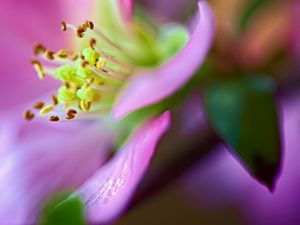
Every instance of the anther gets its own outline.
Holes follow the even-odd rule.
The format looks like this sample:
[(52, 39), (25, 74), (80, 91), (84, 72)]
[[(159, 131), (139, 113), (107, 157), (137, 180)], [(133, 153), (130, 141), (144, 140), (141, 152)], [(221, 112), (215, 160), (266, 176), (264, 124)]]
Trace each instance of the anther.
[(82, 38), (84, 34), (84, 33), (88, 27), (86, 24), (80, 24), (82, 25), (78, 26), (76, 32), (77, 32), (77, 36), (80, 38)]
[(96, 44), (96, 39), (92, 38), (89, 43), (90, 49), (91, 47), (94, 51), (94, 48)]
[(87, 86), (89, 86), (94, 82), (94, 78), (92, 76), (90, 79), (89, 77), (86, 81)]
[(75, 115), (68, 115), (65, 117), (67, 120), (71, 120), (75, 118)]
[(49, 50), (48, 49), (45, 53), (45, 54), (47, 58), (47, 59), (52, 60), (54, 60), (54, 52)]
[(39, 43), (35, 45), (34, 48), (34, 54), (37, 55), (44, 54), (46, 50), (46, 48), (41, 44)]
[(74, 61), (78, 59), (78, 54), (74, 53), (72, 53), (70, 57), (71, 60)]
[(54, 109), (54, 106), (50, 104), (51, 105), (48, 105), (41, 109), (40, 112), (41, 115), (44, 115), (48, 113)]
[(55, 122), (59, 121), (59, 117), (57, 116), (50, 116), (48, 119), (50, 120), (48, 121)]
[(36, 60), (32, 60), (31, 62), (33, 65), (38, 74), (39, 78), (42, 79), (45, 77), (45, 73), (42, 66), (40, 62)]
[(51, 96), (51, 97), (53, 104), (53, 105), (57, 105), (58, 104), (58, 100), (56, 96), (54, 95)]
[(61, 24), (61, 29), (62, 31), (66, 31), (67, 29), (67, 25), (65, 21), (62, 21)]
[(28, 110), (24, 112), (23, 117), (27, 120), (29, 121), (33, 119), (35, 115), (34, 116), (34, 112), (33, 114), (31, 110)]
[(87, 61), (83, 61), (81, 64), (82, 67), (84, 68), (88, 66), (89, 64)]
[(33, 104), (33, 108), (36, 109), (42, 109), (44, 106), (45, 105), (44, 102), (37, 102), (34, 106)]
[(66, 118), (67, 120), (71, 120), (75, 118), (75, 116), (77, 113), (77, 111), (73, 109), (69, 109), (71, 110), (68, 110)]
[(67, 58), (68, 56), (68, 52), (65, 50), (59, 50), (57, 53), (58, 57), (63, 58)]
[(82, 111), (87, 112), (89, 111), (91, 106), (91, 102), (89, 101), (80, 101), (80, 105), (79, 105)]
[(85, 24), (87, 25), (89, 29), (93, 30), (94, 28), (94, 23), (88, 20), (87, 20)]
[(77, 113), (77, 111), (73, 109), (69, 109), (71, 110), (68, 110), (67, 115), (76, 115)]

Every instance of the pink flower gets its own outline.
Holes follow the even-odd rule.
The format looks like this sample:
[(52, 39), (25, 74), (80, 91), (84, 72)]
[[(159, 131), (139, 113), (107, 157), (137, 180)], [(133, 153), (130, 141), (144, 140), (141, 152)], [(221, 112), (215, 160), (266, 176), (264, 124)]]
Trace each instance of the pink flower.
[[(101, 8), (99, 24), (103, 26), (106, 33), (102, 35), (102, 30), (93, 29), (94, 23), (89, 22), (82, 24), (83, 31), (70, 24), (63, 23), (63, 28), (74, 29), (78, 36), (96, 37), (101, 39), (100, 48), (98, 39), (89, 39), (91, 47), (83, 53), (85, 59), (84, 64), (65, 64), (57, 71), (51, 65), (41, 67), (40, 61), (32, 62), (43, 79), (45, 74), (51, 74), (63, 84), (58, 92), (58, 105), (55, 101), (49, 104), (55, 110), (41, 109), (41, 114), (55, 113), (50, 116), (50, 120), (89, 119), (93, 120), (77, 121), (70, 123), (49, 123), (44, 120), (35, 120), (32, 124), (20, 119), (20, 108), (24, 107), (25, 102), (30, 101), (38, 95), (52, 91), (57, 84), (45, 78), (47, 82), (38, 82), (30, 76), (30, 69), (24, 64), (28, 59), (29, 47), (37, 40), (41, 40), (53, 49), (58, 48), (57, 44), (63, 39), (56, 34), (54, 26), (64, 15), (74, 21), (90, 16), (89, 11), (93, 5), (91, 1), (78, 1), (78, 4), (65, 5), (61, 1), (41, 2), (30, 1), (23, 3), (10, 1), (1, 5), (0, 18), (8, 22), (4, 24), (5, 33), (1, 35), (2, 59), (0, 70), (5, 75), (0, 78), (4, 86), (1, 97), (3, 105), (1, 114), (0, 141), (0, 221), (6, 224), (17, 225), (27, 223), (35, 223), (46, 200), (57, 191), (78, 188), (71, 196), (80, 196), (85, 204), (88, 221), (104, 223), (112, 221), (123, 212), (135, 189), (149, 165), (157, 143), (170, 125), (170, 113), (166, 112), (154, 118), (148, 118), (134, 133), (110, 161), (103, 165), (118, 133), (105, 120), (106, 116), (100, 116), (102, 102), (106, 102), (116, 118), (120, 118), (135, 110), (160, 101), (174, 93), (192, 77), (204, 60), (208, 52), (213, 36), (213, 16), (206, 1), (200, 1), (198, 22), (186, 45), (168, 46), (166, 40), (161, 44), (152, 42), (152, 32), (134, 23), (133, 10), (133, 0), (112, 0), (108, 1), (99, 1)], [(46, 51), (42, 45), (35, 48), (39, 60), (55, 58), (54, 62), (59, 64), (65, 60), (64, 54), (71, 58), (71, 53)], [(147, 47), (149, 43), (159, 48), (166, 45), (167, 47), (157, 56)], [(70, 116), (69, 112), (79, 104), (76, 113)], [(123, 37), (137, 45), (129, 45), (127, 41), (119, 42)], [(74, 68), (81, 77), (71, 77)], [(121, 53), (114, 55), (118, 50), (112, 48), (122, 48)], [(100, 77), (96, 77), (94, 70), (98, 70)], [(149, 59), (146, 53), (153, 54)], [(66, 39), (62, 46), (68, 45)], [(104, 43), (107, 36), (106, 44), (102, 46), (102, 40)], [(126, 83), (120, 83), (125, 77)], [(103, 93), (112, 91), (112, 95)], [(32, 118), (27, 114), (27, 120)], [(50, 10), (51, 17), (47, 17)]]

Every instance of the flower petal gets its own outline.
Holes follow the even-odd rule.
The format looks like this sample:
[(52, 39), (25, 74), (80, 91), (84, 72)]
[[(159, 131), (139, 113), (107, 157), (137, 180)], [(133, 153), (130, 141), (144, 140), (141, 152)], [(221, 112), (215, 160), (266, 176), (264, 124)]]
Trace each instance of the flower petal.
[(148, 122), (140, 128), (137, 131), (129, 141), (110, 162), (105, 165), (80, 188), (75, 194), (82, 197), (87, 211), (88, 220), (93, 223), (101, 223), (99, 224), (110, 222), (122, 213), (140, 180), (148, 167), (158, 141), (168, 128), (170, 123), (170, 113), (166, 111), (163, 115)]
[(21, 1), (1, 1), (0, 14), (0, 21), (6, 21), (1, 24), (0, 47), (0, 59), (1, 57), (0, 70), (1, 75), (0, 77), (1, 89), (0, 102), (1, 100), (0, 110), (31, 99), (31, 98), (51, 89), (55, 82), (40, 82), (35, 73), (30, 63), (33, 56), (32, 46), (39, 40), (53, 50), (59, 47), (58, 43), (65, 44), (60, 32), (56, 32), (59, 28), (59, 24), (62, 17), (60, 1), (56, 0), (51, 1), (41, 1), (29, 0), (25, 2)]
[(133, 19), (134, 9), (134, 1), (132, 0), (119, 0), (120, 7), (121, 13), (122, 13), (125, 20), (127, 21), (131, 21)]
[(34, 130), (30, 133), (21, 128), (19, 134), (16, 136), (18, 143), (12, 146), (13, 147), (0, 156), (0, 221), (4, 224), (35, 224), (40, 209), (43, 207), (44, 201), (57, 191), (62, 191), (71, 188), (76, 188), (80, 185), (97, 170), (106, 157), (108, 146), (111, 141), (107, 134), (99, 124), (86, 124), (71, 130), (69, 129), (57, 129), (52, 123), (50, 128), (44, 124), (41, 124), (30, 127)]
[(182, 51), (177, 54), (174, 58), (167, 62), (159, 68), (142, 74), (136, 74), (122, 92), (113, 110), (114, 117), (118, 119), (137, 109), (157, 102), (160, 100), (169, 96), (176, 91), (190, 79), (204, 61), (210, 48), (214, 34), (214, 21), (212, 12), (208, 4), (204, 1), (199, 1), (198, 5), (199, 7), (199, 15), (200, 17), (197, 25), (189, 41)]

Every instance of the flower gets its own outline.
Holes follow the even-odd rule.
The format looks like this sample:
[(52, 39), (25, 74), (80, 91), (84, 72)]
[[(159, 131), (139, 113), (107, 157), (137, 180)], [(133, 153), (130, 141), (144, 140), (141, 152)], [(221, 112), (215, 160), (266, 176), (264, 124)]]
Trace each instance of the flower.
[[(147, 118), (136, 130), (111, 160), (102, 166), (118, 134), (103, 122), (106, 117), (99, 115), (107, 110), (112, 111), (116, 118), (120, 118), (132, 111), (161, 100), (179, 89), (195, 72), (203, 61), (208, 51), (213, 35), (213, 21), (211, 12), (206, 2), (199, 2), (200, 17), (194, 32), (185, 47), (187, 33), (185, 29), (177, 26), (166, 29), (161, 42), (155, 39), (150, 28), (140, 21), (133, 22), (133, 1), (110, 0), (112, 1), (99, 1), (101, 11), (100, 26), (88, 21), (76, 27), (71, 24), (62, 23), (62, 29), (72, 29), (85, 42), (79, 44), (80, 54), (63, 49), (56, 52), (50, 50), (39, 44), (34, 47), (36, 58), (32, 62), (41, 79), (46, 79), (45, 74), (51, 75), (62, 84), (56, 94), (51, 97), (51, 103), (37, 102), (32, 109), (24, 113), (26, 119), (31, 120), (36, 115), (33, 111), (38, 109), (41, 115), (49, 115), (49, 121), (78, 120), (71, 123), (49, 123), (43, 120), (36, 120), (32, 123), (21, 121), (17, 116), (25, 101), (32, 100), (36, 94), (52, 90), (56, 83), (47, 82), (44, 86), (29, 78), (24, 85), (37, 87), (38, 91), (34, 88), (22, 89), (22, 96), (15, 94), (8, 99), (12, 107), (7, 106), (1, 115), (0, 141), (1, 139), (0, 164), (0, 221), (7, 224), (35, 223), (46, 200), (56, 192), (70, 188), (78, 188), (71, 196), (80, 196), (84, 202), (89, 222), (110, 222), (122, 213), (149, 164), (157, 143), (170, 125), (170, 115), (168, 111), (159, 116)], [(22, 29), (33, 31), (39, 34), (46, 33), (44, 42), (53, 41), (50, 47), (54, 49), (59, 41), (53, 38), (53, 32), (42, 26), (37, 30), (28, 25), (45, 22), (42, 12), (38, 13), (24, 19), (24, 24), (18, 26)], [(6, 3), (2, 9), (3, 15), (9, 18), (14, 17), (8, 12), (23, 12), (24, 8), (30, 11), (35, 7), (52, 8), (48, 5), (38, 4), (31, 2), (29, 6)], [(23, 40), (21, 35), (10, 35), (18, 22), (5, 19), (13, 24), (6, 29), (7, 38), (3, 44), (10, 43), (12, 36), (17, 37), (14, 44), (20, 47)], [(61, 8), (65, 13), (66, 7), (59, 8), (61, 3), (53, 1), (52, 4), (58, 7), (53, 15), (56, 20)], [(13, 82), (5, 87), (5, 92), (9, 93), (17, 87), (18, 82)], [(14, 56), (22, 56), (27, 49), (18, 48), (18, 52), (6, 51)], [(2, 70), (8, 74), (17, 74), (12, 66)], [(203, 40), (202, 44), (196, 51), (195, 47)], [(89, 8), (86, 3), (79, 9)], [(68, 16), (78, 16), (67, 11)], [(20, 81), (22, 75), (14, 76)], [(139, 91), (139, 86), (146, 88)], [(48, 59), (45, 65), (41, 62)], [(20, 60), (15, 58), (14, 64)]]
[[(51, 103), (41, 106), (40, 115), (47, 115), (52, 111), (53, 116), (48, 117), (50, 121), (77, 119), (93, 116), (112, 111), (114, 117), (119, 119), (136, 110), (160, 101), (174, 93), (192, 77), (204, 60), (212, 42), (214, 30), (212, 14), (207, 3), (203, 1), (199, 1), (199, 18), (193, 33), (190, 37), (186, 29), (177, 25), (170, 25), (160, 28), (160, 33), (155, 33), (146, 23), (136, 19), (132, 16), (133, 1), (99, 1), (100, 8), (99, 17), (99, 25), (88, 20), (77, 27), (62, 21), (62, 31), (73, 30), (79, 38), (84, 39), (81, 50), (77, 53), (62, 49), (56, 52), (47, 49), (41, 44), (36, 45), (34, 49), (36, 57), (32, 62), (40, 78), (44, 79), (46, 75), (50, 75), (63, 83), (57, 91), (57, 98)], [(47, 60), (51, 64), (43, 65), (39, 60)], [(71, 117), (69, 109), (75, 112)], [(31, 119), (30, 115), (27, 119)]]

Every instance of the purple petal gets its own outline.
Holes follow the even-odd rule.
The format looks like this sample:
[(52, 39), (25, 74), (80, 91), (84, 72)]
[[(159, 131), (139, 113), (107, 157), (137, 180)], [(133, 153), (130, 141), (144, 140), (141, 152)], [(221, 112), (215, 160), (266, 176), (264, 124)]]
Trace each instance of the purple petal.
[(55, 192), (78, 187), (100, 167), (106, 157), (108, 148), (111, 141), (107, 131), (99, 124), (84, 124), (78, 125), (72, 129), (67, 129), (59, 128), (52, 124), (51, 127), (44, 124), (33, 124), (28, 131), (29, 126), (21, 127), (14, 138), (18, 142), (0, 156), (0, 218), (1, 224), (35, 224), (39, 211), (43, 206), (46, 199), (52, 196)]
[(87, 211), (88, 220), (94, 223), (101, 223), (99, 224), (110, 222), (122, 213), (136, 188), (140, 180), (148, 167), (158, 141), (168, 128), (170, 123), (170, 113), (166, 111), (163, 115), (148, 122), (140, 128), (137, 131), (129, 141), (110, 162), (105, 165), (80, 188), (75, 194), (81, 196), (84, 200)]
[(214, 34), (214, 20), (212, 12), (208, 4), (204, 1), (199, 1), (198, 5), (199, 7), (199, 21), (188, 43), (179, 54), (159, 68), (142, 74), (136, 74), (122, 92), (113, 110), (114, 117), (118, 119), (137, 109), (157, 102), (169, 96), (176, 91), (190, 79), (204, 61), (210, 48)]

